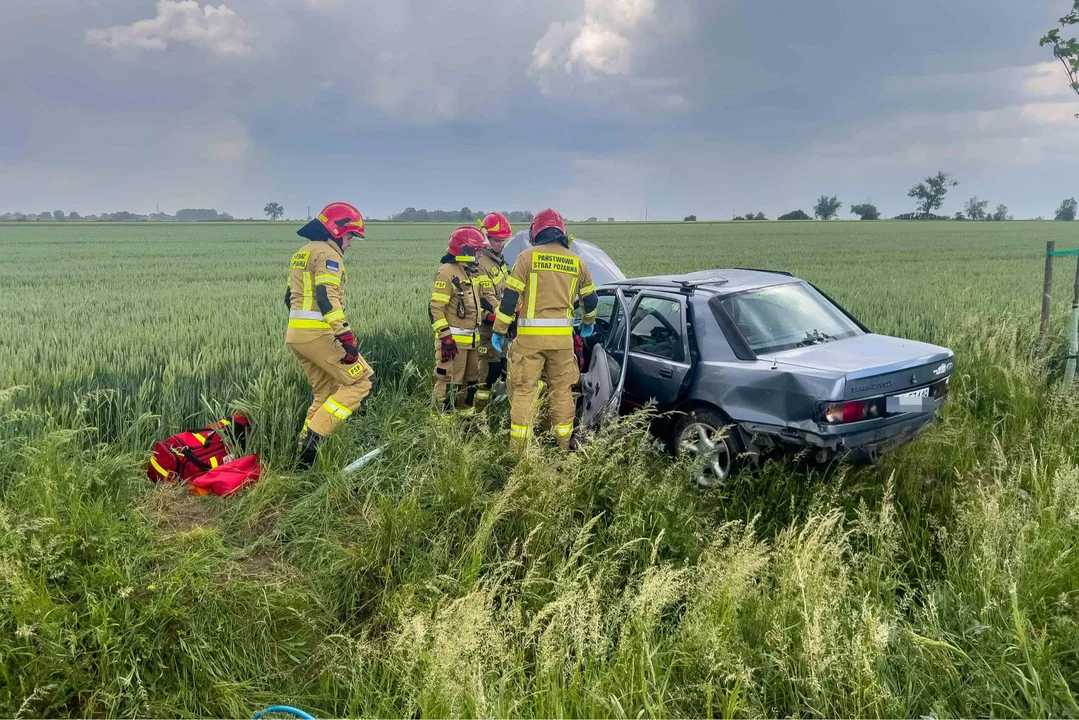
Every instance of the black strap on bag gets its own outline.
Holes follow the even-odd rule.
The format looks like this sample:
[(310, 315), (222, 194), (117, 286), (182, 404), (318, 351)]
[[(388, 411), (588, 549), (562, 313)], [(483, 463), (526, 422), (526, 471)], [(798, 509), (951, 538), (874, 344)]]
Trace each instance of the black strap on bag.
[(186, 460), (194, 464), (205, 472), (211, 470), (212, 466), (198, 458), (188, 446), (183, 446), (180, 451)]
[[(200, 459), (188, 445), (184, 445), (177, 448), (172, 448), (173, 452), (177, 457), (180, 462), (188, 462), (192, 463), (203, 472), (213, 469), (211, 465)], [(205, 427), (197, 431), (190, 431), (194, 434), (201, 435), (205, 437), (201, 447), (206, 447), (210, 445), (216, 435), (218, 434), (216, 430), (209, 427)], [(177, 473), (182, 476), (183, 467), (178, 461)]]

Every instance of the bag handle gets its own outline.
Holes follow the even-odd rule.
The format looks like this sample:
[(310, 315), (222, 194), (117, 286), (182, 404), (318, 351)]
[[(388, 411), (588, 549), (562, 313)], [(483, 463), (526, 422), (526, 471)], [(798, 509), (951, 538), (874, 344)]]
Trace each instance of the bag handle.
[(194, 454), (189, 446), (182, 446), (179, 450), (180, 452), (186, 460), (194, 464), (205, 472), (210, 470), (212, 467), (198, 458)]

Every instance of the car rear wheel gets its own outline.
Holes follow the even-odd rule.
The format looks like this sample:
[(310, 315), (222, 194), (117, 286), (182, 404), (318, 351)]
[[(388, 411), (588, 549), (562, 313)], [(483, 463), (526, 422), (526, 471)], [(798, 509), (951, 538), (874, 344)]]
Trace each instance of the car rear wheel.
[(702, 487), (713, 487), (724, 483), (735, 469), (739, 450), (734, 426), (717, 412), (709, 410), (698, 410), (688, 414), (679, 421), (674, 434), (676, 455), (681, 456), (690, 455), (704, 460), (703, 466), (697, 478), (697, 484)]

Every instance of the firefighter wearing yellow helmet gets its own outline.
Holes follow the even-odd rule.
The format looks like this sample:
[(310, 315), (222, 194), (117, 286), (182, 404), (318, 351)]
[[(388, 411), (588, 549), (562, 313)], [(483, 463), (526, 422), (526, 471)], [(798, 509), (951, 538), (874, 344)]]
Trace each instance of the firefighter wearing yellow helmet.
[(532, 246), (520, 254), (508, 278), (493, 328), (492, 343), (496, 350), (502, 350), (509, 325), (517, 320), (517, 335), (510, 352), (508, 389), (511, 403), (511, 447), (518, 452), (524, 449), (533, 433), (533, 412), (540, 380), (545, 377), (549, 386), (550, 400), (550, 421), (560, 447), (569, 450), (576, 410), (571, 387), (579, 381), (579, 367), (574, 350), (574, 303), (579, 297), (582, 308), (582, 338), (592, 335), (598, 301), (590, 272), (585, 262), (571, 250), (571, 238), (567, 235), (564, 221), (560, 214), (550, 208), (536, 214), (530, 228), (529, 239)]
[(289, 313), (286, 342), (299, 360), (313, 392), (313, 397), (300, 438), (300, 469), (309, 469), (316, 461), (318, 444), (363, 405), (376, 382), (373, 369), (360, 354), (345, 312), (345, 296), (346, 274), (343, 256), (354, 238), (364, 238), (364, 218), (354, 206), (338, 202), (326, 206), (316, 217), (296, 233), (310, 242), (292, 255), (285, 298)]

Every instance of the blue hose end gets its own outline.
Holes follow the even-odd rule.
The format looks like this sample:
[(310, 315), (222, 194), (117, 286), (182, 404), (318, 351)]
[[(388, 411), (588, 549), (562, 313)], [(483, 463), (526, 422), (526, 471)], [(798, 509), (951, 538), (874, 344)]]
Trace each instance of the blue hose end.
[(278, 713), (290, 715), (301, 720), (316, 720), (313, 716), (299, 709), (283, 705), (273, 705), (255, 714), (254, 720), (259, 720), (269, 714)]

